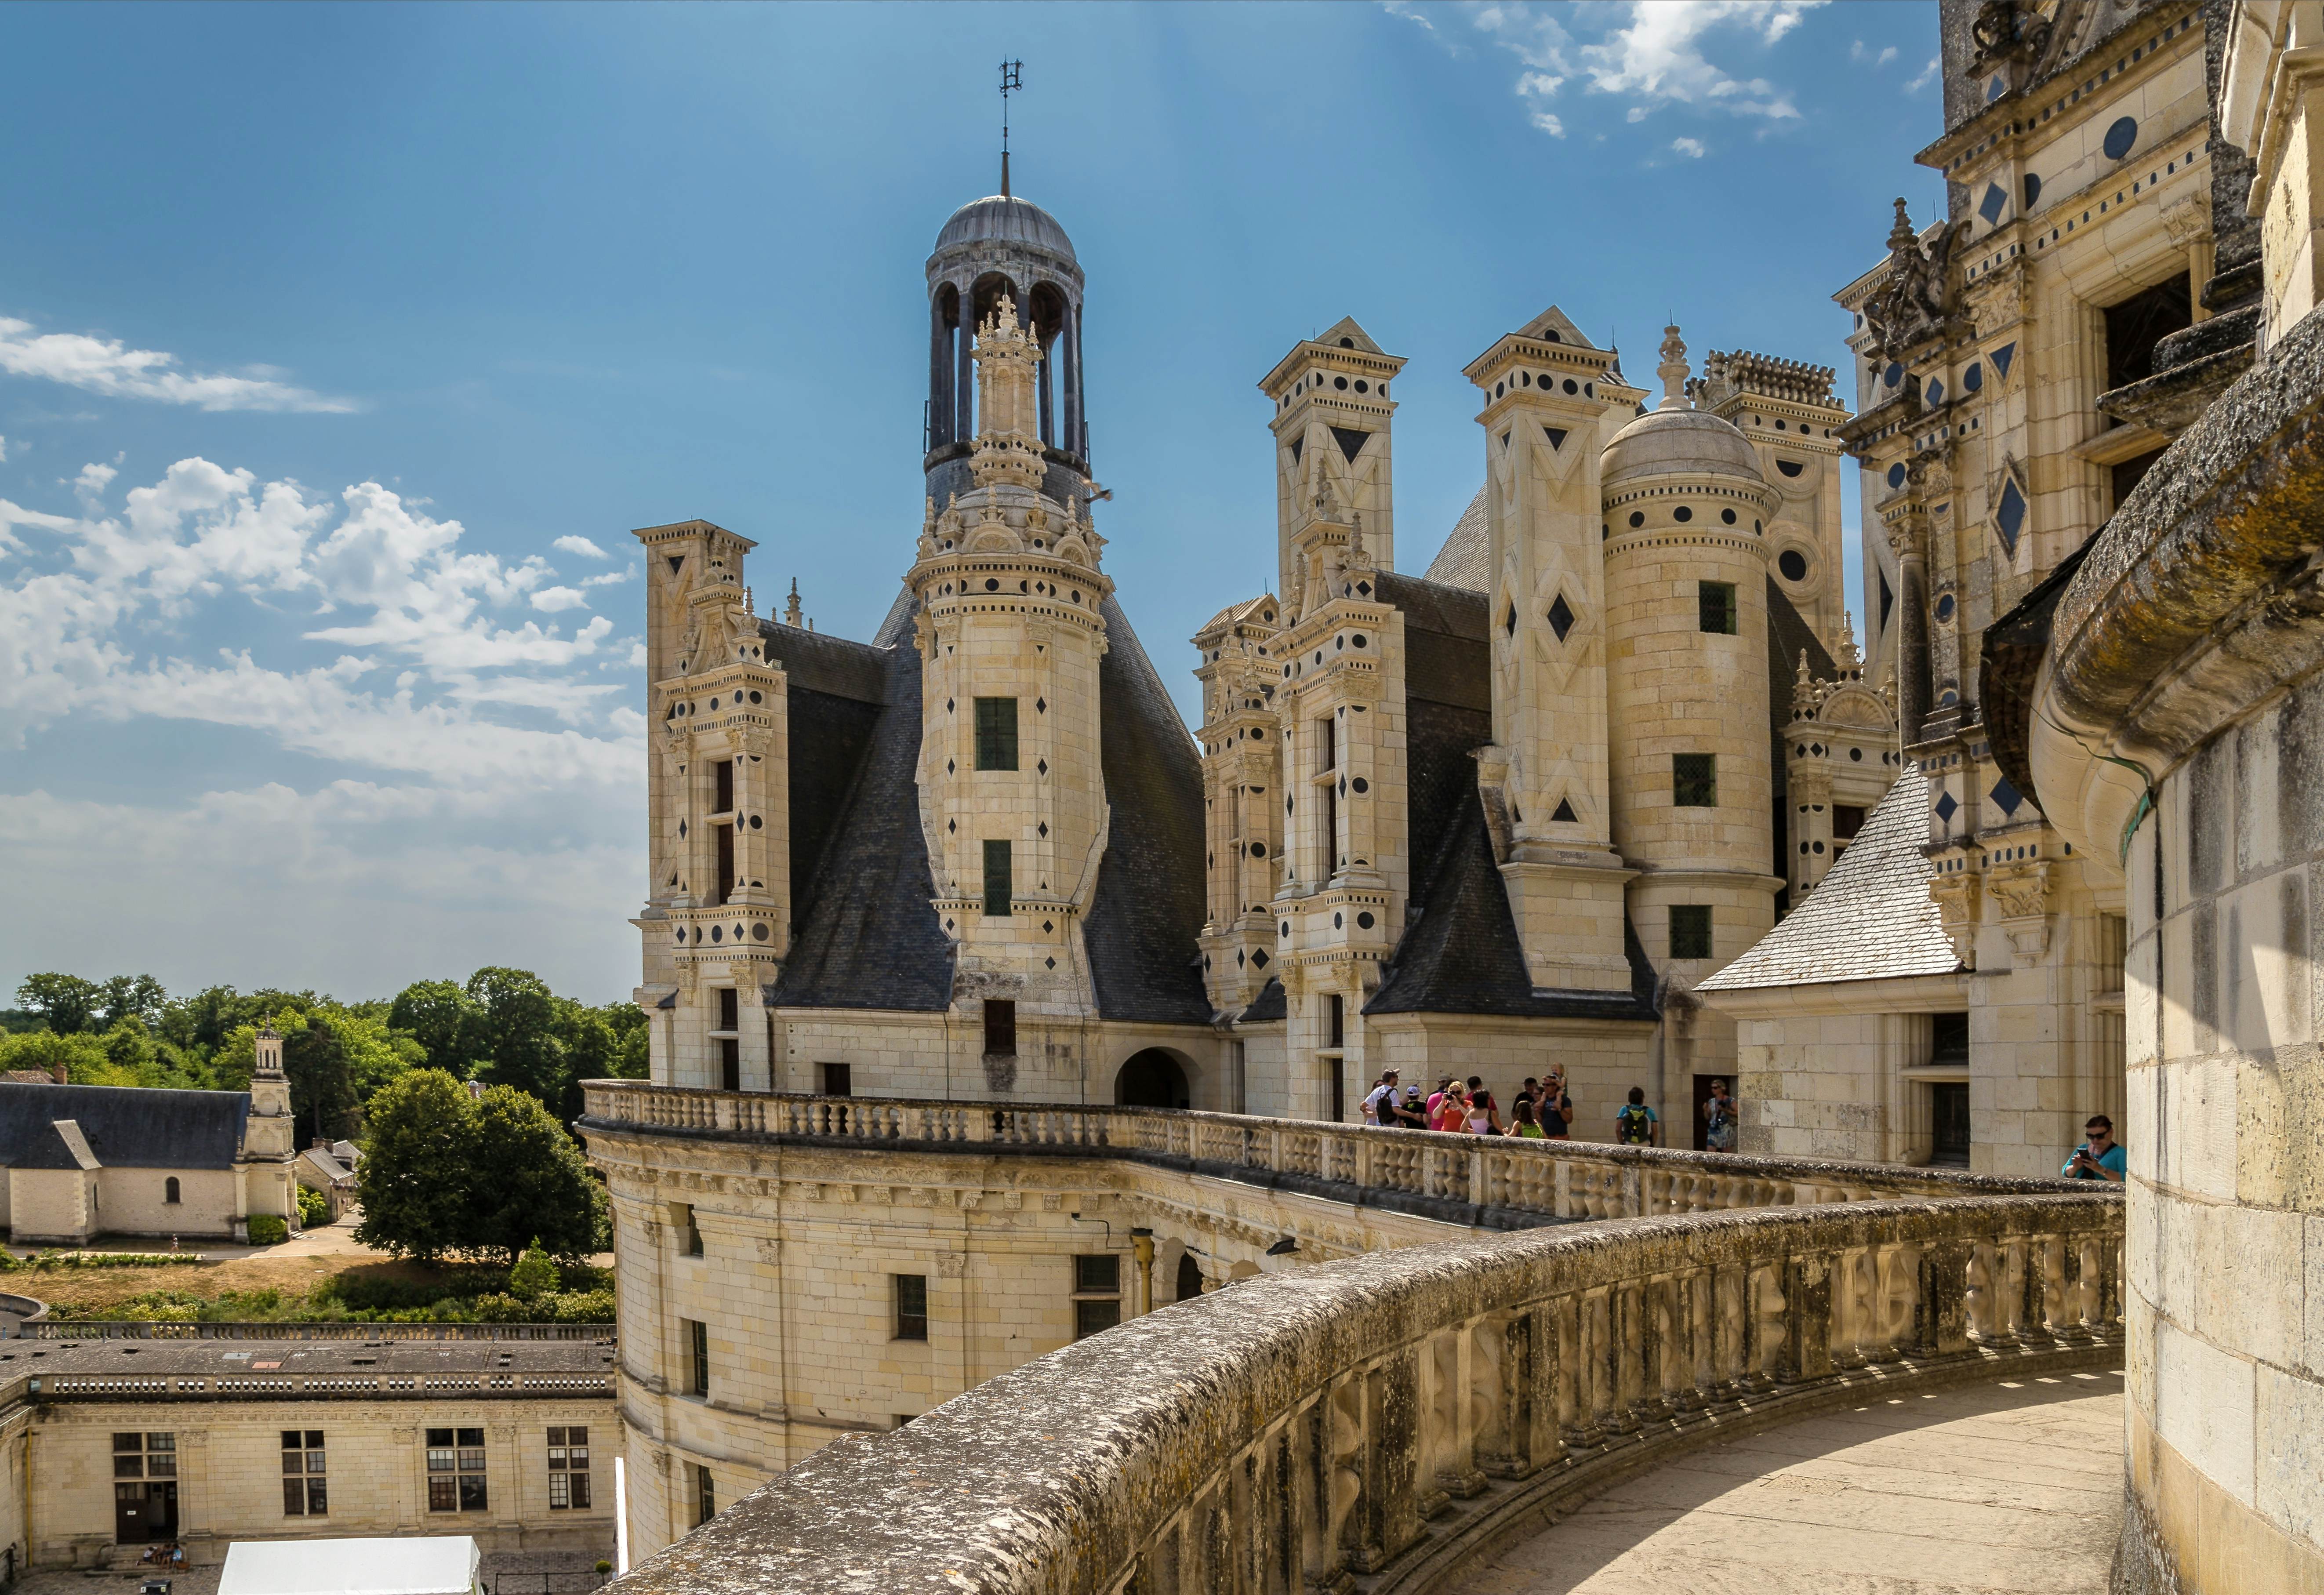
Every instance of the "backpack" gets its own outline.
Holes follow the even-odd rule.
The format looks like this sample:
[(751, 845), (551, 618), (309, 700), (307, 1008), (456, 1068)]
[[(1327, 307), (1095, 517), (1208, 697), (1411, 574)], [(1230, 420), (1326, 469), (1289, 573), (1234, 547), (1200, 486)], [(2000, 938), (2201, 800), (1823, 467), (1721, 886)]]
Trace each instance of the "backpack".
[(1651, 1111), (1644, 1106), (1633, 1104), (1625, 1106), (1618, 1114), (1618, 1139), (1624, 1144), (1646, 1145), (1651, 1142), (1653, 1117)]

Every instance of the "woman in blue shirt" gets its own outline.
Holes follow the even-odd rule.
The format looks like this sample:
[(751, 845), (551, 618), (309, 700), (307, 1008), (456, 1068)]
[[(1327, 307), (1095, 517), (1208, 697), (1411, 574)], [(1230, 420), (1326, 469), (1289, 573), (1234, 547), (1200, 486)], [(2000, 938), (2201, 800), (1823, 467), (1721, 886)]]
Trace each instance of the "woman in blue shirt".
[(2102, 1114), (2091, 1117), (2085, 1125), (2087, 1139), (2061, 1168), (2064, 1177), (2101, 1179), (2120, 1184), (2125, 1178), (2126, 1158), (2124, 1148), (2114, 1139), (2112, 1120)]

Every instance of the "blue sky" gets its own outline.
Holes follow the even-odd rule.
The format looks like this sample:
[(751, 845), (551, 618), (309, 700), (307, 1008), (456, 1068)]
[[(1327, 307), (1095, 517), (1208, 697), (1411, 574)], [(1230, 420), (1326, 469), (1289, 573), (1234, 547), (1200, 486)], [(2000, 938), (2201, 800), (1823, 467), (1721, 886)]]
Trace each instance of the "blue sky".
[(169, 986), (309, 984), (353, 998), (493, 962), (536, 967), (565, 991), (610, 1000), (633, 984), (643, 875), (641, 592), (629, 528), (702, 515), (759, 539), (748, 573), (767, 613), (793, 576), (821, 628), (865, 636), (891, 600), (919, 524), (925, 254), (951, 209), (997, 187), (995, 60), (1021, 57), (1014, 187), (1059, 217), (1088, 272), (1089, 411), (1109, 568), (1146, 647), (1193, 708), (1191, 630), (1273, 570), (1268, 406), (1253, 385), (1293, 342), (1351, 313), (1407, 365), (1395, 428), (1399, 564), (1422, 568), (1482, 474), (1463, 363), (1554, 300), (1645, 378), (1666, 314), (1691, 343), (1842, 364), (1845, 319), (1828, 296), (1877, 258), (1897, 193), (1926, 221), (1941, 190), (1910, 156), (1940, 132), (1933, 5), (1482, 5), (0, 7), (0, 54), (21, 63), (0, 116), (0, 998), (29, 970), (152, 971)]

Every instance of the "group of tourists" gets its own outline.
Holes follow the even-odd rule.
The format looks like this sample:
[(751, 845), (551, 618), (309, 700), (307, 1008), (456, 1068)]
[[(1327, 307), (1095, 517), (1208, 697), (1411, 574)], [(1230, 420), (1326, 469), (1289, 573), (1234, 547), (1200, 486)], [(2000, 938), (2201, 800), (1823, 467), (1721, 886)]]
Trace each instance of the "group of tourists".
[(1397, 1071), (1385, 1071), (1362, 1101), (1363, 1121), (1370, 1125), (1485, 1135), (1507, 1135), (1534, 1139), (1569, 1139), (1574, 1110), (1562, 1068), (1553, 1065), (1547, 1080), (1527, 1076), (1512, 1102), (1505, 1122), (1499, 1103), (1478, 1074), (1464, 1081), (1450, 1074), (1440, 1078), (1434, 1092), (1424, 1100), (1419, 1086), (1402, 1086)]
[[(1562, 1066), (1553, 1065), (1546, 1079), (1527, 1076), (1513, 1100), (1506, 1123), (1497, 1100), (1480, 1077), (1441, 1076), (1434, 1093), (1424, 1099), (1419, 1087), (1403, 1085), (1396, 1070), (1384, 1071), (1362, 1101), (1363, 1123), (1383, 1127), (1537, 1139), (1570, 1139), (1576, 1111)], [(1613, 1139), (1621, 1145), (1659, 1146), (1663, 1131), (1655, 1111), (1646, 1103), (1643, 1087), (1631, 1087), (1615, 1114)], [(1733, 1151), (1738, 1114), (1724, 1080), (1713, 1080), (1709, 1099), (1700, 1106), (1711, 1150)]]

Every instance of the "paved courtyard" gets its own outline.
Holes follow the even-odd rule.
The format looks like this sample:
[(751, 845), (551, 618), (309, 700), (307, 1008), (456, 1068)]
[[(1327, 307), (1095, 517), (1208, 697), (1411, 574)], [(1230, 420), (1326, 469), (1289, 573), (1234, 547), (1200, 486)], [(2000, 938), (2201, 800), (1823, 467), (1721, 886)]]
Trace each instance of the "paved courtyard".
[(1711, 1446), (1610, 1490), (1549, 1529), (1514, 1540), (1453, 1588), (1462, 1595), (1667, 1595), (1675, 1589), (1699, 1595), (1952, 1595), (1958, 1591), (2039, 1591), (2041, 1595), (2103, 1595), (2121, 1515), (2125, 1399), (2119, 1373), (1985, 1383), (1932, 1395), (1890, 1398)]

